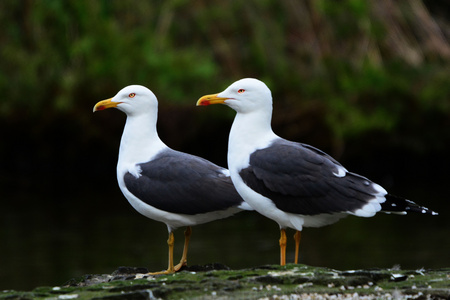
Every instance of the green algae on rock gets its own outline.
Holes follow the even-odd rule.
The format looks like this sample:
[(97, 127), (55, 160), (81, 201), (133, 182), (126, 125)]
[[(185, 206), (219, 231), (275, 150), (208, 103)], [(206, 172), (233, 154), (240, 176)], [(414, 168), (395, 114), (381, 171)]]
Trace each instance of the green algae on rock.
[(450, 268), (431, 270), (402, 270), (398, 268), (384, 269), (347, 270), (343, 271), (326, 268), (303, 265), (289, 265), (282, 267), (277, 265), (263, 266), (248, 269), (232, 270), (222, 264), (209, 264), (211, 265), (186, 267), (180, 272), (171, 275), (147, 276), (145, 268), (130, 268), (122, 267), (111, 274), (93, 275), (86, 275), (80, 278), (70, 280), (60, 287), (40, 287), (28, 292), (10, 291), (0, 292), (0, 299), (181, 299), (243, 299), (298, 299), (306, 296), (318, 299), (355, 299), (359, 298), (406, 299), (450, 299)]

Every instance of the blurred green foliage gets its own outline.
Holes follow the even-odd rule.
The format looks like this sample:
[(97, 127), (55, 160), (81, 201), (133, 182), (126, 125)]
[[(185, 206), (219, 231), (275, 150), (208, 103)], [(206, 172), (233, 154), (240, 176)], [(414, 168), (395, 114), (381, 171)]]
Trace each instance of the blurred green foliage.
[(51, 117), (61, 113), (70, 113), (82, 117), (96, 101), (113, 95), (125, 85), (141, 84), (149, 87), (163, 100), (185, 105), (193, 105), (198, 97), (206, 93), (217, 92), (241, 77), (256, 77), (266, 82), (273, 91), (276, 106), (305, 112), (319, 106), (321, 120), (338, 139), (357, 137), (372, 130), (395, 131), (411, 112), (450, 116), (450, 82), (449, 69), (450, 47), (448, 41), (448, 23), (437, 22), (420, 0), (394, 1), (370, 1), (359, 0), (325, 1), (256, 0), (246, 1), (200, 1), (173, 0), (161, 1), (113, 0), (84, 1), (76, 0), (5, 0), (0, 2), (0, 87), (3, 97), (0, 103), (0, 117), (9, 120), (20, 115), (30, 118)]
[(110, 90), (117, 90), (127, 84), (138, 83), (155, 86), (164, 91), (168, 98), (178, 102), (182, 94), (196, 97), (189, 93), (189, 87), (198, 80), (206, 80), (216, 72), (211, 55), (206, 49), (194, 48), (187, 45), (173, 45), (166, 31), (165, 18), (171, 18), (171, 7), (163, 8), (169, 4), (162, 1), (157, 5), (142, 1), (49, 1), (2, 1), (0, 5), (2, 30), (1, 35), (1, 68), (0, 89), (8, 95), (8, 101), (2, 101), (0, 108), (3, 115), (18, 109), (27, 108), (31, 114), (40, 114), (44, 110), (63, 111), (73, 109), (83, 97), (92, 97), (103, 92), (105, 97), (110, 95), (104, 92)]

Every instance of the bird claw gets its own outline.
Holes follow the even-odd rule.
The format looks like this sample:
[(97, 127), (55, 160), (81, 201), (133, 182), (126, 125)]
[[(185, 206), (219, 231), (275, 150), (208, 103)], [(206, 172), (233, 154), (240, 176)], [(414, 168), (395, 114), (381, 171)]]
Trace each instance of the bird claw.
[(174, 266), (173, 269), (170, 268), (166, 270), (158, 272), (150, 272), (145, 275), (147, 275), (151, 276), (156, 275), (165, 275), (174, 274), (174, 273), (179, 271), (185, 266), (187, 266), (187, 260), (182, 260), (184, 261), (180, 261), (180, 263)]
[(150, 272), (145, 275), (147, 275), (151, 276), (158, 275), (167, 275), (175, 273), (177, 271), (168, 269), (167, 270), (158, 272)]

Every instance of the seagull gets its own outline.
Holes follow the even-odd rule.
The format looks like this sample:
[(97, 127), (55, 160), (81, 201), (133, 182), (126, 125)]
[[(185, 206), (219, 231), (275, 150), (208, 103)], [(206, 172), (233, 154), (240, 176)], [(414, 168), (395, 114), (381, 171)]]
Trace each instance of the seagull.
[[(146, 217), (166, 224), (169, 234), (168, 242), (169, 252), (169, 260), (167, 270), (161, 272), (149, 273), (150, 275), (163, 274), (170, 274), (180, 270), (187, 262), (187, 253), (191, 232), (191, 226), (229, 217), (243, 210), (252, 210), (239, 195), (232, 184), (228, 170), (199, 157), (173, 150), (164, 144), (158, 135), (156, 127), (158, 108), (158, 102), (154, 93), (144, 86), (132, 85), (122, 89), (112, 98), (98, 102), (94, 107), (94, 112), (110, 108), (117, 108), (127, 115), (125, 126), (121, 139), (117, 167), (117, 178), (120, 189), (133, 208)], [(173, 259), (174, 237), (173, 231), (180, 227), (186, 227), (184, 249), (180, 263), (174, 266)]]
[(320, 227), (331, 224), (348, 215), (363, 217), (371, 217), (380, 211), (404, 214), (411, 212), (435, 215), (438, 214), (411, 201), (390, 194), (381, 186), (360, 175), (350, 172), (331, 156), (310, 145), (289, 141), (276, 135), (271, 128), (272, 108), (272, 97), (270, 89), (261, 80), (246, 78), (235, 82), (221, 93), (203, 96), (197, 102), (197, 106), (204, 106), (214, 104), (225, 104), (237, 112), (229, 134), (228, 153), (228, 165), (233, 183), (244, 200), (259, 213), (277, 222), (281, 230), (280, 245), (280, 265), (286, 265), (286, 228), (295, 229), (295, 263), (298, 263), (299, 244), (303, 227)]

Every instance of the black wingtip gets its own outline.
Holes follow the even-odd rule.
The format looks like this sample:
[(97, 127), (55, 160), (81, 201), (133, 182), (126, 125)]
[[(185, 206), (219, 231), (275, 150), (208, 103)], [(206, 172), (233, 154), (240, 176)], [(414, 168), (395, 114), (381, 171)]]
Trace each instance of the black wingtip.
[(387, 201), (381, 204), (382, 208), (382, 211), (386, 212), (399, 213), (407, 213), (411, 212), (430, 215), (438, 215), (438, 213), (427, 208), (422, 206), (418, 205), (412, 201), (401, 197), (389, 194), (385, 196)]

